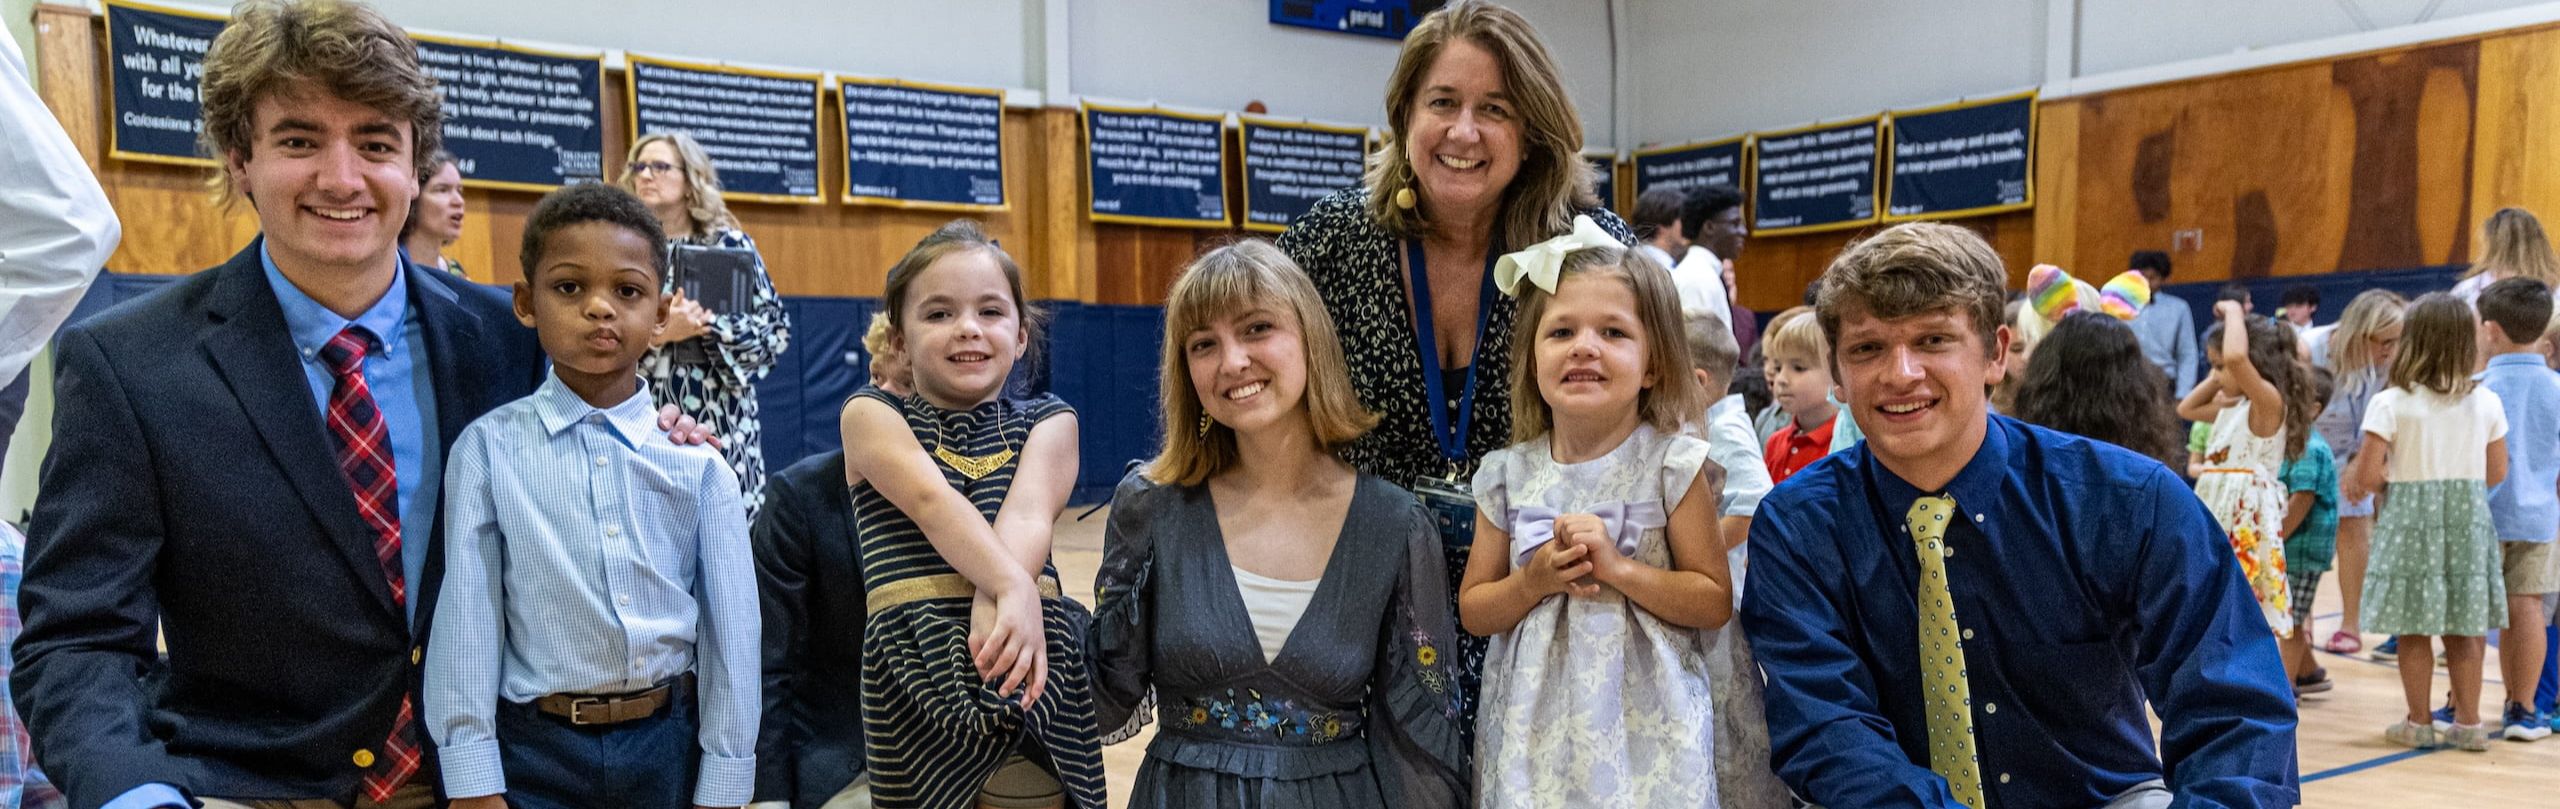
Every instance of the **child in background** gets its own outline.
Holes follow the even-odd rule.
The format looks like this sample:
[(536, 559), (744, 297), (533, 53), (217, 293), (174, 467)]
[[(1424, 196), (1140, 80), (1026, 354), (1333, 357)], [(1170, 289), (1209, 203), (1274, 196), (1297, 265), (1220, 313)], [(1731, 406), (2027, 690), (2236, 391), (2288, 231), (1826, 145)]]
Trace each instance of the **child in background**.
[[(2297, 697), (2332, 690), (2333, 684), (2324, 668), (2315, 663), (2310, 637), (2313, 605), (2323, 573), (2331, 568), (2335, 555), (2339, 469), (2330, 446), (2314, 431), (2301, 450), (2287, 461), (2280, 476), (2288, 497), (2284, 520), (2284, 552), (2292, 614), (2298, 631), (2278, 642)], [(2326, 369), (2313, 369), (2313, 400), (2326, 402), (2334, 391), (2334, 376)]]
[(1830, 452), (1834, 424), (1841, 408), (1829, 397), (1832, 386), (1829, 346), (1816, 317), (1798, 317), (1784, 322), (1763, 341), (1771, 365), (1778, 370), (1770, 382), (1775, 403), (1789, 415), (1789, 422), (1768, 440), (1763, 450), (1770, 478), (1778, 484)]
[[(2344, 311), (2327, 341), (2327, 365), (2336, 375), (2336, 389), (2314, 425), (2333, 450), (2342, 467), (2351, 466), (2360, 449), (2363, 435), (2362, 424), (2367, 401), (2385, 387), (2385, 373), (2394, 357), (2403, 326), (2404, 298), (2378, 288), (2358, 294)], [(2361, 607), (2365, 566), (2373, 527), (2373, 499), (2341, 498), (2336, 568), (2344, 607), (2343, 625), (2322, 644), (2325, 650), (2342, 655), (2363, 651)], [(2388, 659), (2380, 648), (2375, 650), (2375, 659)], [(2396, 648), (2396, 641), (2385, 640), (2383, 645)]]
[(1073, 486), (1078, 462), (1077, 425), (1072, 409), (1051, 394), (1018, 399), (1005, 395), (1011, 373), (1038, 339), (1039, 315), (1025, 306), (1020, 268), (970, 220), (954, 220), (921, 241), (888, 272), (883, 301), (890, 314), (890, 346), (907, 359), (912, 390), (904, 397), (873, 387), (857, 392), (841, 415), (859, 568), (868, 599), (860, 677), (872, 800), (885, 807), (957, 809), (979, 805), (1101, 808), (1105, 797), (1099, 730), (1082, 636), (1089, 619), (1081, 606), (1062, 597), (1050, 556), (1050, 532)]
[(1791, 420), (1787, 410), (1776, 400), (1775, 392), (1778, 378), (1781, 374), (1780, 365), (1769, 355), (1768, 338), (1792, 321), (1812, 316), (1814, 311), (1811, 306), (1797, 306), (1782, 311), (1770, 320), (1765, 331), (1752, 347), (1751, 354), (1758, 358), (1755, 366), (1760, 369), (1758, 387), (1766, 399), (1765, 403), (1753, 409), (1752, 419), (1759, 444), (1764, 445), (1780, 430), (1786, 427)]
[[(2399, 667), (2408, 717), (2386, 729), (2385, 739), (2397, 745), (2425, 749), (2441, 745), (2485, 752), (2490, 738), (2478, 715), (2486, 632), (2507, 622), (2500, 554), (2486, 491), (2506, 478), (2506, 419), (2497, 394), (2477, 387), (2471, 375), (2478, 353), (2477, 324), (2470, 307), (2451, 295), (2432, 293), (2409, 305), (2403, 343), (2389, 367), (2388, 387), (2366, 403), (2364, 449), (2351, 464), (2341, 499), (2353, 501), (2389, 483), (2392, 489), (2375, 534), (2363, 620), (2370, 630), (2397, 636), (2404, 654), (2416, 659)], [(2429, 715), (2432, 641), (2443, 637), (2452, 688), (2453, 723), (2440, 733)]]
[[(1728, 472), (1719, 502), (1721, 539), (1725, 543), (1734, 604), (1739, 608), (1746, 577), (1748, 549), (1745, 543), (1758, 503), (1772, 487), (1739, 394), (1725, 395), (1736, 366), (1736, 347), (1730, 331), (1719, 317), (1690, 315), (1686, 324), (1693, 372), (1706, 396), (1714, 400), (1701, 424), (1689, 425), (1688, 434), (1707, 439), (1710, 459)], [(1793, 806), (1789, 791), (1768, 765), (1770, 746), (1764, 712), (1764, 687), (1748, 642), (1738, 624), (1709, 631), (1708, 665), (1716, 730), (1718, 794), (1722, 806), (1782, 809)]]
[(2560, 570), (2554, 560), (2555, 531), (2560, 531), (2560, 381), (2547, 369), (2540, 345), (2554, 309), (2550, 287), (2538, 279), (2519, 276), (2489, 283), (2478, 295), (2477, 309), (2481, 317), (2480, 342), (2490, 356), (2478, 379), (2482, 387), (2497, 396), (2508, 424), (2507, 479), (2488, 490), (2488, 507), (2500, 541), (2508, 620), (2500, 644), (2502, 676), (2507, 692), (2502, 735), (2510, 741), (2534, 741), (2551, 735), (2551, 719), (2535, 707), (2534, 690), (2545, 654), (2546, 600), (2560, 587)]
[(1679, 433), (1681, 419), (1705, 411), (1705, 400), (1694, 376), (1671, 279), (1621, 247), (1549, 244), (1501, 258), (1494, 273), (1498, 289), (1520, 297), (1514, 344), (1514, 445), (1487, 455), (1473, 482), (1480, 505), (1474, 549), (1463, 578), (1459, 612), (1468, 631), (1490, 637), (1478, 724), (1477, 797), (1482, 807), (1718, 807), (1718, 748), (1706, 632), (1727, 625), (1735, 606), (1715, 515), (1723, 474), (1710, 460), (1708, 442)]
[(890, 342), (890, 319), (887, 312), (874, 313), (861, 342), (868, 357), (868, 379), (870, 384), (899, 397), (907, 395), (912, 389), (908, 364), (904, 355)]
[[(2267, 317), (2248, 314), (2239, 302), (2225, 299), (2215, 304), (2218, 323), (2207, 329), (2203, 339), (2212, 370), (2178, 406), (2179, 417), (2215, 423), (2211, 443), (2196, 483), (2197, 493), (2221, 523), (2268, 624), (2280, 638), (2292, 633), (2294, 625), (2285, 575), (2282, 532), (2287, 496), (2277, 476), (2286, 458), (2300, 455), (2318, 407), (2305, 364), (2299, 362), (2293, 331)], [(2212, 405), (2218, 394), (2226, 390), (2238, 392), (2241, 400), (2217, 412)]]
[(1742, 577), (1741, 549), (1759, 502), (1773, 486), (1766, 471), (1760, 443), (1746, 414), (1741, 394), (1727, 394), (1737, 367), (1733, 337), (1720, 318), (1709, 316), (1689, 316), (1685, 323), (1693, 375), (1710, 401), (1702, 421), (1688, 425), (1688, 433), (1708, 441), (1711, 459), (1726, 470), (1727, 476), (1719, 498), (1720, 532), (1732, 555), (1735, 592), (1738, 600)]
[(524, 807), (739, 806), (752, 797), (760, 711), (760, 612), (741, 489), (729, 464), (711, 447), (673, 445), (656, 427), (656, 408), (637, 368), (671, 303), (660, 294), (668, 253), (660, 222), (640, 200), (612, 185), (573, 185), (545, 196), (527, 220), (521, 257), (526, 278), (513, 286), (516, 317), (536, 330), (553, 369), (537, 392), (491, 411), (463, 429), (449, 456), (444, 490), (445, 578), (424, 665), (426, 726), (439, 748), (444, 790), (461, 809)]
[[(2214, 419), (2209, 418), (2190, 422), (2187, 442), (2188, 456), (2185, 474), (2191, 481), (2200, 478), (2206, 466), (2206, 455), (2214, 434)], [(2226, 389), (2218, 391), (2211, 401), (2210, 408), (2216, 415), (2241, 401), (2236, 391)]]

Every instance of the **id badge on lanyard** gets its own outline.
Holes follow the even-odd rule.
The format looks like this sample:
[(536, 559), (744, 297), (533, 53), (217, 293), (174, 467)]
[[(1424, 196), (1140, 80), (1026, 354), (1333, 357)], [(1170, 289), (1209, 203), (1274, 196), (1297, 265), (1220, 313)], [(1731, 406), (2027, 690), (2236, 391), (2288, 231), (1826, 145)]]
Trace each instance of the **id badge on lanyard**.
[[(1478, 377), (1476, 363), (1470, 363), (1453, 419), (1448, 407), (1439, 358), (1424, 250), (1419, 240), (1407, 240), (1407, 264), (1423, 378), (1432, 433), (1448, 469), (1443, 476), (1423, 475), (1412, 482), (1411, 491), (1433, 516), (1444, 547), (1456, 549), (1472, 548), (1478, 508), (1467, 481), (1461, 479)], [(1481, 348), (1490, 311), (1494, 303), (1493, 266), (1497, 250), (1489, 250), (1479, 294), (1476, 329), (1477, 347)]]

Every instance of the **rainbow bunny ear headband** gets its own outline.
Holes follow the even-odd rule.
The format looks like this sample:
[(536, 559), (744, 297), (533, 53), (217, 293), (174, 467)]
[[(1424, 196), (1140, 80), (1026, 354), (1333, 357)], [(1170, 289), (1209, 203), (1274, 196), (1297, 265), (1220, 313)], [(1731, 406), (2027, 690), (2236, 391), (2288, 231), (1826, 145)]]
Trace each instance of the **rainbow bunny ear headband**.
[(2151, 294), (2148, 282), (2137, 272), (2127, 271), (2109, 280), (2102, 289), (2070, 276), (2061, 268), (2051, 265), (2037, 265), (2028, 276), (2027, 298), (2034, 310), (2048, 322), (2057, 322), (2073, 311), (2099, 311), (2121, 320), (2132, 320), (2149, 302)]

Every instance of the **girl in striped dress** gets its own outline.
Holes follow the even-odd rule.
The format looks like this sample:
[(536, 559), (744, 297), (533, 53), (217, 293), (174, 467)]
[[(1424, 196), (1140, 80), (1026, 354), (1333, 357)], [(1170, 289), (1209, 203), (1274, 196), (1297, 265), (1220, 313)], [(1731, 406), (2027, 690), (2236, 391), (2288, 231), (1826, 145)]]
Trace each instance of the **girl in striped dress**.
[(1007, 398), (1009, 373), (1036, 337), (1036, 319), (1024, 313), (1019, 268), (971, 222), (961, 219), (925, 238), (889, 272), (886, 295), (892, 342), (910, 362), (912, 384), (904, 397), (873, 387), (858, 391), (841, 416), (857, 552), (867, 604), (860, 680), (872, 805), (886, 809), (960, 809), (977, 806), (1102, 808), (1105, 793), (1097, 723), (1080, 631), (1089, 619), (1081, 606), (1061, 596), (1049, 554), (1050, 526), (1063, 508), (1079, 466), (1073, 410), (1053, 396)]

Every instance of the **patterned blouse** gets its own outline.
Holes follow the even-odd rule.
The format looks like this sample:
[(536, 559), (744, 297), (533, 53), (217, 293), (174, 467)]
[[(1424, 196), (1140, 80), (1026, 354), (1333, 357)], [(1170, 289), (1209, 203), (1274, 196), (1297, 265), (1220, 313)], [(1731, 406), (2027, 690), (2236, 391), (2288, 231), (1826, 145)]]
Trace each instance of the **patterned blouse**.
[[(1431, 428), (1416, 330), (1406, 292), (1400, 240), (1378, 226), (1366, 206), (1366, 191), (1353, 187), (1323, 199), (1279, 237), (1277, 245), (1310, 275), (1338, 331), (1354, 388), (1363, 404), (1381, 416), (1379, 425), (1344, 451), (1345, 460), (1361, 470), (1408, 488), (1418, 477), (1448, 473)], [(1476, 460), (1510, 443), (1511, 337), (1517, 302), (1512, 297), (1496, 295), (1472, 363), (1477, 380), (1465, 459), (1455, 481), (1470, 481)], [(1623, 221), (1607, 209), (1582, 211), (1613, 235), (1632, 245), (1637, 241)]]
[[(720, 439), (723, 453), (740, 481), (750, 521), (762, 505), (765, 474), (754, 382), (766, 373), (789, 344), (789, 319), (758, 253), (758, 283), (752, 305), (742, 311), (718, 315), (707, 334), (694, 338), (711, 360), (707, 363), (678, 362), (665, 347), (651, 351), (640, 363), (642, 374), (648, 379), (655, 402), (676, 404)], [(740, 230), (720, 228), (706, 237), (688, 236), (673, 240), (674, 244), (756, 250), (755, 242)], [(669, 277), (666, 292), (673, 293), (673, 277)]]

